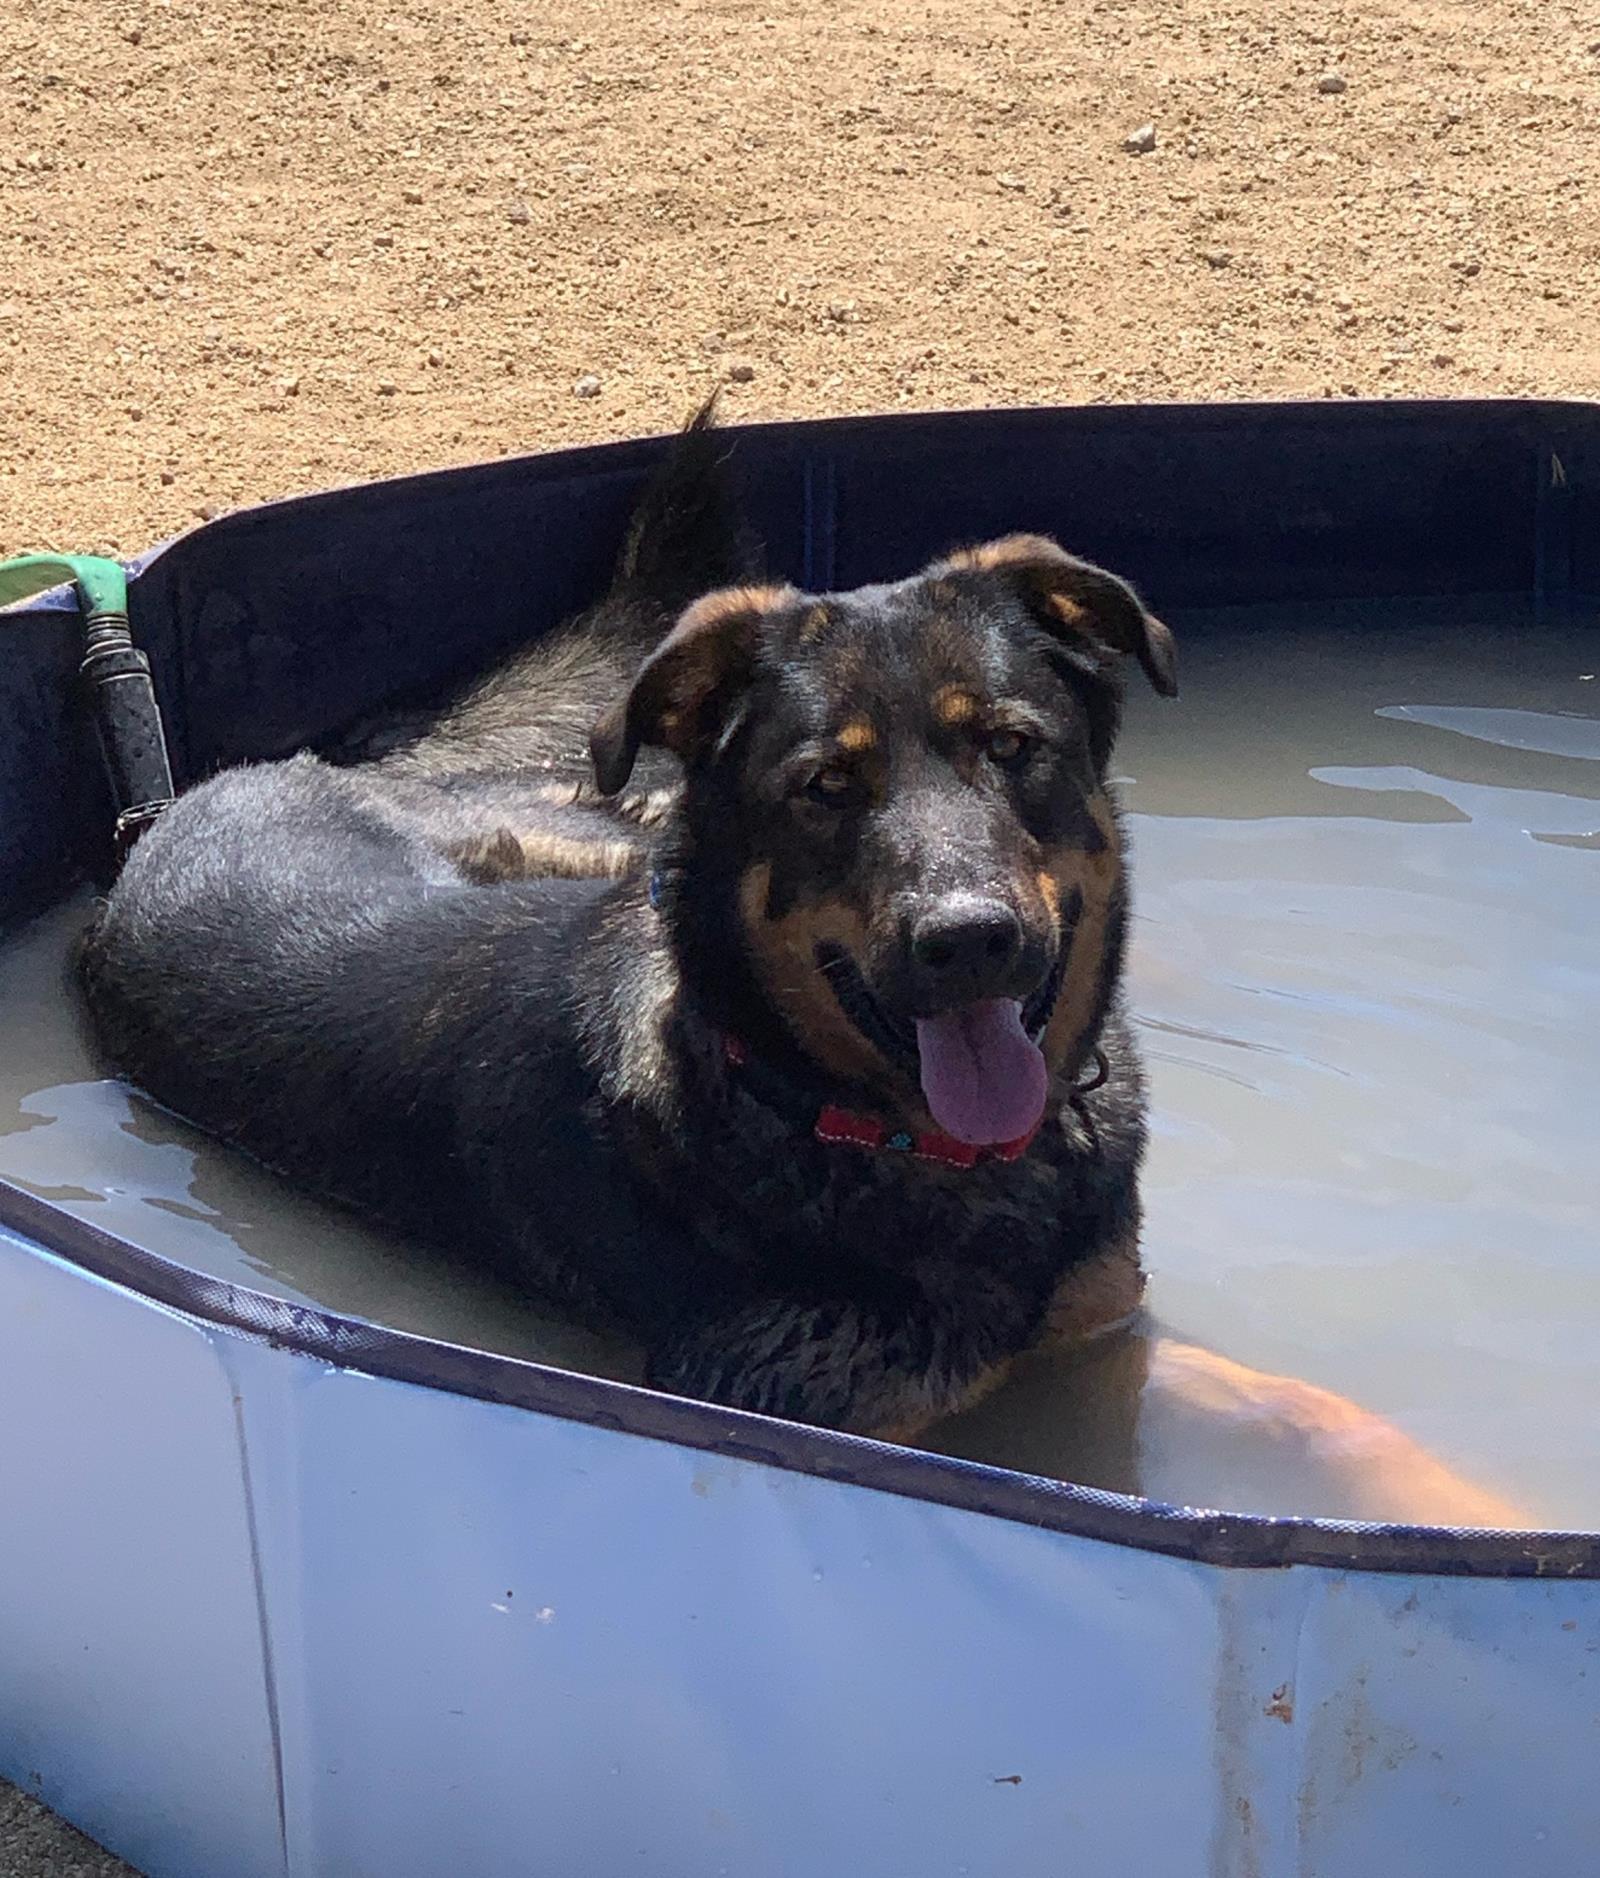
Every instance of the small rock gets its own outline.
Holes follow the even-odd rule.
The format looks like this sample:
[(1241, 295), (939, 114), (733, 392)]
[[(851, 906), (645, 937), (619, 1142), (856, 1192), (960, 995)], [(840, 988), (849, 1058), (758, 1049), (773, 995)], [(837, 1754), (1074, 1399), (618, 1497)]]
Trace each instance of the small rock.
[(203, 504), (196, 509), (195, 513), (202, 522), (210, 522), (223, 513), (221, 506), (214, 504)]
[(1434, 354), (1431, 361), (1434, 366), (1440, 368), (1445, 368), (1455, 365), (1454, 355), (1442, 351)]
[(376, 391), (379, 396), (394, 396), (398, 389), (397, 385), (394, 381), (385, 379), (377, 382)]
[(574, 396), (587, 399), (598, 397), (602, 389), (602, 380), (596, 375), (591, 373), (580, 376), (573, 386)]
[(374, 246), (379, 249), (392, 249), (394, 245), (394, 236), (387, 234), (379, 234), (374, 237)]
[(1320, 94), (1329, 96), (1340, 95), (1346, 92), (1348, 88), (1347, 80), (1337, 72), (1330, 71), (1322, 75), (1317, 82), (1317, 88)]
[(125, 30), (122, 35), (126, 43), (136, 46), (141, 43), (143, 35), (142, 30), (136, 26)]
[(727, 370), (727, 377), (731, 382), (743, 384), (752, 382), (756, 374), (753, 363), (743, 360), (737, 360), (730, 364)]
[(290, 397), (298, 396), (301, 388), (301, 380), (297, 377), (293, 377), (283, 382), (281, 389), (284, 395)]
[(159, 473), (159, 480), (162, 486), (172, 486), (175, 482), (176, 478), (174, 472), (168, 470), (164, 470)]
[(1468, 259), (1458, 259), (1450, 263), (1451, 269), (1465, 278), (1474, 278), (1481, 272), (1481, 263), (1476, 260)]
[(1004, 191), (1019, 192), (1025, 190), (1026, 186), (1025, 180), (1011, 173), (1001, 173), (996, 178), (997, 186)]
[(146, 414), (142, 407), (134, 406), (130, 406), (128, 413), (130, 419), (137, 422), (142, 420)]
[(525, 202), (519, 201), (513, 204), (508, 211), (508, 219), (514, 225), (520, 226), (529, 224), (532, 218), (530, 209)]
[(512, 31), (509, 35), (509, 43), (514, 46), (527, 46), (530, 42), (530, 35), (525, 31)]
[(436, 350), (430, 350), (426, 356), (426, 363), (431, 367), (440, 367), (443, 363), (442, 354)]
[(1448, 333), (1457, 334), (1464, 331), (1464, 321), (1457, 319), (1446, 319), (1440, 322), (1442, 329)]
[(421, 190), (414, 188), (406, 188), (403, 192), (403, 199), (406, 204), (414, 206), (422, 203), (424, 198)]
[(1224, 249), (1209, 249), (1202, 252), (1202, 258), (1209, 267), (1217, 270), (1224, 269), (1231, 266), (1234, 257), (1231, 251)]
[(1153, 124), (1145, 124), (1124, 138), (1122, 146), (1125, 152), (1140, 155), (1150, 153), (1156, 148), (1157, 134)]

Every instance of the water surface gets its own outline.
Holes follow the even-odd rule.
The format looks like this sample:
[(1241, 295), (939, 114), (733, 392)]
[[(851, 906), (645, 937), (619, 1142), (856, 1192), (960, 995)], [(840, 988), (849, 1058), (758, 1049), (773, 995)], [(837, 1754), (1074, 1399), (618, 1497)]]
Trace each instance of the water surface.
[[(1251, 1364), (1317, 1381), (1390, 1416), (1438, 1452), (1552, 1523), (1600, 1526), (1600, 684), (1600, 618), (1551, 620), (1496, 602), (1224, 612), (1183, 621), (1183, 691), (1178, 705), (1135, 700), (1119, 756), (1136, 872), (1132, 988), (1155, 1097), (1145, 1233), (1154, 1318), (1165, 1328)], [(33, 924), (0, 957), (0, 1174), (105, 1228), (211, 1273), (423, 1334), (629, 1378), (634, 1359), (538, 1314), (501, 1286), (313, 1203), (96, 1073), (66, 987), (66, 950), (84, 915), (80, 903)], [(1035, 1374), (941, 1433), (936, 1445), (976, 1458), (1137, 1488), (1153, 1460), (1091, 1369)], [(1247, 1498), (1224, 1457), (1160, 1455), (1162, 1491), (1213, 1506)], [(1291, 1481), (1270, 1511), (1323, 1511)], [(1113, 1433), (1089, 1428), (1109, 1401)]]

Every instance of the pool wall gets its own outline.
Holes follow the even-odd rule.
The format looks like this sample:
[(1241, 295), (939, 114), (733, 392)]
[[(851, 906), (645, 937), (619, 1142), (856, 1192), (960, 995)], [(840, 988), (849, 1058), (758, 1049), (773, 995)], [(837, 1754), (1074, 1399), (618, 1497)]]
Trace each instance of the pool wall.
[[(489, 1878), (639, 1872), (656, 1878), (1100, 1874), (1347, 1878), (1484, 1869), (1538, 1877), (1588, 1869), (1600, 1848), (1600, 1542), (1588, 1535), (1477, 1535), (1188, 1513), (685, 1403), (308, 1311), (174, 1266), (0, 1184), (0, 1770), (156, 1878)], [(1162, 612), (1244, 601), (1517, 594), (1562, 611), (1600, 596), (1600, 413), (1571, 405), (1328, 406), (1119, 409), (862, 420), (737, 432), (737, 457), (776, 570), (819, 587), (903, 572), (956, 540), (1040, 528), (1134, 576)], [(397, 692), (422, 692), (559, 618), (596, 589), (655, 445), (631, 444), (500, 463), (283, 503), (223, 518), (146, 559), (132, 584), (134, 628), (154, 662), (182, 776), (322, 739)], [(0, 616), (0, 914), (17, 921), (104, 863), (105, 812), (72, 682), (79, 646), (67, 599)]]

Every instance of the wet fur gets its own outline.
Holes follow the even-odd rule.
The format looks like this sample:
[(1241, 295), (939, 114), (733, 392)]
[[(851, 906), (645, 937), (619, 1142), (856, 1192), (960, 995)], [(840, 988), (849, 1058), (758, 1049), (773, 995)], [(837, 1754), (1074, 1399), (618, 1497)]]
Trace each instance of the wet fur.
[[(1015, 890), (1057, 939), (1070, 923), (1076, 956), (1045, 1038), (1056, 1079), (1047, 1123), (1026, 1157), (964, 1171), (819, 1143), (773, 1111), (727, 1063), (728, 1028), (820, 1101), (848, 1092), (919, 1121), (916, 1091), (845, 1022), (810, 957), (820, 936), (865, 949), (882, 914), (882, 879), (820, 878), (777, 838), (758, 839), (703, 739), (727, 735), (707, 701), (720, 679), (716, 661), (663, 687), (655, 725), (622, 762), (635, 674), (704, 587), (743, 582), (702, 617), (738, 621), (788, 607), (798, 656), (827, 656), (843, 690), (870, 689), (874, 669), (860, 640), (884, 595), (807, 597), (750, 586), (703, 417), (647, 495), (611, 592), (597, 608), (488, 678), (438, 720), (354, 766), (305, 757), (230, 771), (190, 791), (140, 843), (84, 946), (83, 978), (101, 1041), (116, 1064), (159, 1099), (305, 1185), (499, 1270), (585, 1320), (644, 1343), (653, 1384), (728, 1405), (901, 1439), (993, 1390), (1022, 1353), (1078, 1343), (1138, 1308), (1138, 1171), (1145, 1136), (1143, 1083), (1119, 994), (1127, 899), (1115, 805), (1103, 783), (1117, 700), (1093, 635), (1067, 656), (1087, 712), (1095, 781), (1061, 796), (1044, 839), (1017, 840)], [(1038, 578), (1065, 634), (1081, 633), (1093, 614), (1056, 604), (1037, 541), (1012, 539), (954, 559), (924, 578), (914, 658), (960, 665), (982, 623), (984, 581)], [(1230, 1413), (1250, 1374), (1158, 1345), (1151, 1375), (1200, 1414)], [(864, 709), (846, 715), (840, 743), (861, 762), (882, 758), (895, 730)], [(1110, 1064), (1105, 1086), (1074, 1101), (1072, 1080), (1095, 1045)], [(964, 688), (933, 711), (953, 731), (974, 714)], [(1170, 643), (1129, 650), (1170, 685)], [(585, 742), (601, 713), (603, 792), (588, 772)]]
[[(630, 795), (601, 795), (582, 771), (582, 744), (598, 711), (619, 697), (688, 594), (742, 572), (704, 424), (683, 440), (602, 606), (492, 676), (421, 735), (369, 763), (338, 767), (310, 756), (228, 772), (189, 792), (133, 854), (85, 948), (84, 981), (101, 1038), (114, 1061), (155, 1096), (305, 1185), (491, 1263), (562, 1306), (644, 1342), (658, 1387), (827, 1425), (903, 1435), (994, 1385), (1018, 1352), (1045, 1337), (1073, 1272), (1125, 1259), (1135, 1236), (1143, 1099), (1138, 1067), (1116, 995), (1119, 910), (1072, 1041), (1100, 1038), (1114, 1073), (1085, 1107), (1090, 1133), (1065, 1108), (1069, 1064), (1038, 1145), (1021, 1163), (959, 1172), (825, 1145), (797, 1132), (728, 1070), (720, 1038), (731, 1020), (798, 1080), (837, 1094), (827, 1062), (811, 1058), (743, 964), (737, 870), (704, 793), (677, 793), (678, 763), (659, 749), (630, 765)], [(652, 907), (647, 873), (659, 865), (670, 883), (662, 908)], [(771, 592), (754, 588), (727, 605), (768, 605)]]

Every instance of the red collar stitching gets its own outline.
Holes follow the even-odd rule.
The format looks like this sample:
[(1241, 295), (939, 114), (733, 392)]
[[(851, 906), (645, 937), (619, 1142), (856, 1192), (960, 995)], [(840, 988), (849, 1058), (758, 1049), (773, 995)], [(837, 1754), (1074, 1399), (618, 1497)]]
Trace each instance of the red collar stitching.
[[(849, 1111), (834, 1104), (823, 1105), (812, 1127), (813, 1138), (827, 1145), (849, 1145), (873, 1151), (908, 1154), (923, 1160), (965, 1171), (983, 1162), (1013, 1163), (1024, 1155), (1038, 1134), (1038, 1128), (1011, 1142), (981, 1148), (938, 1132), (915, 1133), (892, 1129), (881, 1118)], [(724, 1056), (731, 1067), (742, 1068), (748, 1061), (748, 1051), (742, 1040), (728, 1033), (724, 1039)]]

